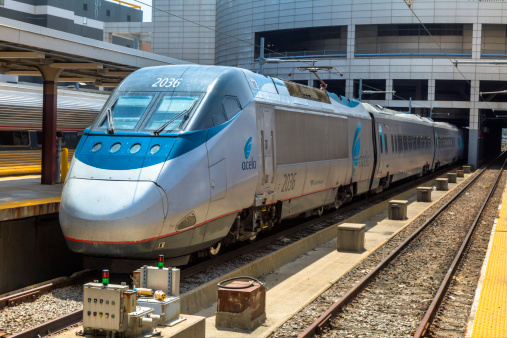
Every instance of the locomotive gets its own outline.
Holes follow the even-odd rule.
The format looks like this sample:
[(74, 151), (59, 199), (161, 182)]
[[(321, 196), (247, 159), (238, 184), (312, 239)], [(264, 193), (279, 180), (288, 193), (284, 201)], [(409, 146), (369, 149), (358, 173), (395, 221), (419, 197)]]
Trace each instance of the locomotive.
[(163, 253), (175, 265), (186, 264), (191, 254), (197, 252), (215, 256), (225, 244), (254, 239), (259, 232), (270, 229), (282, 220), (304, 214), (321, 214), (327, 208), (337, 208), (357, 195), (381, 191), (394, 182), (415, 175), (421, 175), (457, 161), (463, 157), (463, 136), (456, 127), (414, 115), (400, 114), (321, 90), (231, 67), (192, 65), (178, 65), (143, 68), (132, 73), (116, 88), (91, 126), (86, 129), (76, 149), (63, 190), (60, 211), (60, 223), (69, 249), (90, 256), (127, 259), (152, 259)]

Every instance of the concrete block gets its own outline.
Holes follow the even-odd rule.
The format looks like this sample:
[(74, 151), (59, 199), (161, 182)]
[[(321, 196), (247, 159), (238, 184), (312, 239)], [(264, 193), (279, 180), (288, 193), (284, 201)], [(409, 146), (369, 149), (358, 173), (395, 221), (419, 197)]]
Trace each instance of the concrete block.
[(205, 317), (195, 316), (184, 314), (180, 317), (185, 320), (175, 325), (171, 326), (166, 326), (162, 329), (158, 328), (160, 330), (163, 337), (179, 338), (204, 338), (206, 330), (205, 323)]
[(447, 191), (448, 189), (448, 179), (446, 178), (437, 178), (436, 181), (436, 189), (439, 191)]
[(403, 220), (407, 218), (407, 212), (408, 200), (390, 200), (389, 203), (388, 214), (388, 218), (391, 220)]
[(459, 177), (463, 178), (464, 176), (464, 171), (462, 170), (456, 170), (456, 174), (458, 178)]
[(447, 173), (448, 184), (449, 183), (456, 183), (457, 178), (456, 180), (457, 174), (455, 173)]
[(265, 310), (266, 296), (265, 288), (258, 283), (251, 284), (244, 281), (235, 281), (223, 287), (219, 287), (218, 292), (218, 296), (216, 318), (216, 327), (233, 328), (251, 331), (258, 327), (266, 318)]
[(430, 202), (432, 201), (431, 196), (432, 187), (418, 187), (417, 190), (417, 202)]
[(344, 223), (337, 226), (337, 251), (349, 251), (360, 252), (364, 250), (365, 236), (365, 224), (351, 223)]
[(463, 169), (464, 173), (469, 174), (470, 174), (471, 170), (471, 167), (467, 165), (468, 166), (463, 166)]

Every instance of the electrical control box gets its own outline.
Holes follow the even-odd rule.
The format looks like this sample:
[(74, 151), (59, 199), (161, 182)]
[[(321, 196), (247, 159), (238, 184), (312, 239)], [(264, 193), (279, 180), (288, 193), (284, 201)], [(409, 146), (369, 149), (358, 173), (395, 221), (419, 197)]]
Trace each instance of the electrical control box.
[(106, 286), (100, 283), (88, 283), (84, 285), (83, 302), (83, 327), (91, 329), (100, 329), (104, 330), (123, 331), (123, 321), (124, 307), (123, 302), (124, 298), (123, 293), (129, 289), (126, 285), (119, 285), (109, 284)]
[(160, 316), (160, 323), (164, 324), (178, 320), (180, 317), (180, 297), (175, 297), (170, 296), (163, 300), (146, 297), (141, 297), (137, 302), (138, 305), (143, 307), (152, 308), (155, 314)]
[(160, 290), (164, 292), (169, 296), (179, 296), (180, 270), (176, 268), (168, 268), (150, 267), (145, 265), (138, 270), (134, 271), (134, 284), (139, 287), (152, 289), (153, 291)]

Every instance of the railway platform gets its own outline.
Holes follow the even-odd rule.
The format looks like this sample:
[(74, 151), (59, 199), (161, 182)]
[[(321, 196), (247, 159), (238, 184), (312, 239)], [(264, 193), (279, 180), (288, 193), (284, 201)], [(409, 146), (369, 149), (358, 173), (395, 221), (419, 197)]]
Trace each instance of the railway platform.
[(501, 205), (499, 207), (499, 215), (493, 227), (488, 248), (481, 273), (481, 275), (476, 293), (468, 326), (467, 327), (466, 337), (477, 337), (498, 338), (507, 336), (507, 185), (503, 194)]
[(63, 184), (53, 185), (40, 185), (40, 175), (29, 175), (24, 176), (0, 177), (0, 221), (14, 220), (28, 217), (45, 215), (58, 212)]

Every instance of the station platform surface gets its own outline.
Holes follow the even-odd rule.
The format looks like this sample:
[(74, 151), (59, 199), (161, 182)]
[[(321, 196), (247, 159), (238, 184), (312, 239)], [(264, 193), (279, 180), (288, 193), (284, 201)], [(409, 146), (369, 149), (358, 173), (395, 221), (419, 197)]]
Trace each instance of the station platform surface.
[(499, 207), (500, 212), (492, 231), (489, 246), (483, 266), (467, 331), (466, 337), (485, 337), (489, 338), (500, 337), (507, 337), (507, 192), (507, 185), (503, 194), (502, 203)]
[(32, 175), (30, 176), (22, 176), (4, 177), (0, 178), (0, 221), (12, 220), (27, 217), (37, 216), (51, 213), (58, 212), (61, 198), (61, 193), (63, 188), (63, 184), (47, 185), (42, 185), (40, 175)]

